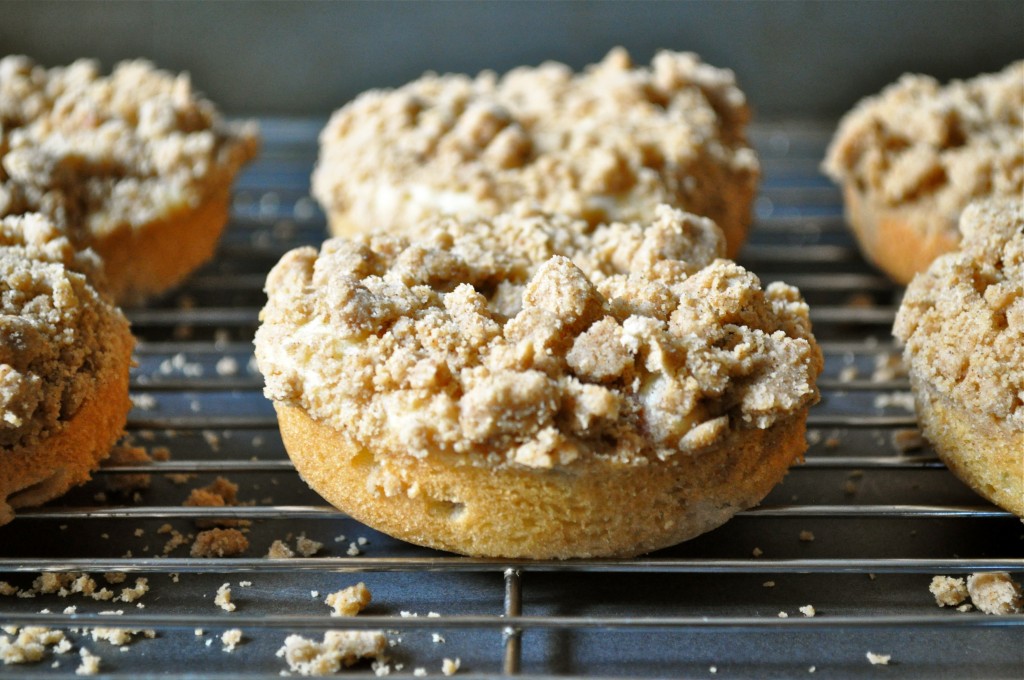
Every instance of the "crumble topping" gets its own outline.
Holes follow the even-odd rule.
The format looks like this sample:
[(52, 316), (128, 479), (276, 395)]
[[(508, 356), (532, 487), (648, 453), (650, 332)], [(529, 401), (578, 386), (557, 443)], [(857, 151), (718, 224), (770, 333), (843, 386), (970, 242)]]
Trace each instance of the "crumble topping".
[(194, 92), (188, 75), (163, 72), (144, 60), (120, 62), (109, 76), (102, 76), (97, 61), (79, 60), (68, 66), (47, 69), (20, 55), (0, 59), (0, 215), (38, 211), (47, 214), (79, 243), (90, 244), (92, 237), (105, 235), (125, 226), (137, 227), (158, 219), (173, 211), (199, 205), (210, 192), (228, 182), (241, 165), (255, 156), (258, 142), (254, 125), (226, 125), (210, 102)]
[[(267, 277), (268, 301), (256, 339), (256, 354), (269, 398), (297, 406), (357, 440), (423, 456), (434, 450), (540, 468), (569, 463), (584, 453), (635, 463), (711, 446), (733, 428), (766, 428), (815, 402), (822, 357), (810, 331), (807, 308), (796, 289), (776, 282), (763, 289), (754, 274), (721, 258), (722, 236), (711, 221), (662, 206), (652, 226), (616, 223), (591, 230), (585, 222), (523, 210), (482, 221), (439, 220), (425, 240), (411, 244), (400, 237), (374, 236), (326, 240), (320, 252), (308, 247), (289, 252)], [(402, 480), (379, 479), (380, 488), (398, 493)]]
[(1017, 429), (1024, 429), (1024, 200), (990, 201), (972, 204), (961, 215), (960, 226), (963, 237), (959, 251), (939, 257), (925, 273), (918, 275), (908, 288), (896, 318), (894, 334), (905, 343), (904, 356), (913, 371), (940, 393), (976, 412), (992, 414)]
[(95, 256), (90, 253), (75, 254), (67, 239), (58, 236), (52, 225), (38, 215), (0, 218), (0, 461), (5, 449), (33, 445), (58, 431), (75, 414), (95, 387), (97, 379), (109, 371), (127, 351), (132, 339), (124, 316), (95, 290), (80, 270), (90, 270)]
[(615, 48), (600, 62), (575, 75), (566, 65), (553, 62), (515, 69), (501, 77), (487, 70), (477, 76), (429, 74), (396, 90), (371, 90), (336, 112), (320, 136), (321, 154), (312, 179), (314, 196), (330, 211), (341, 212), (361, 230), (383, 228), (412, 236), (422, 219), (445, 214), (462, 217), (493, 216), (524, 199), (547, 210), (595, 222), (650, 220), (657, 205), (665, 202), (717, 221), (735, 250), (743, 238), (759, 173), (759, 164), (743, 133), (750, 111), (731, 71), (706, 65), (693, 53), (658, 52), (649, 67), (635, 67), (625, 49)]
[(943, 87), (932, 77), (907, 74), (875, 96), (864, 99), (843, 118), (822, 167), (836, 182), (849, 182), (884, 205), (894, 206), (906, 203), (927, 204), (948, 220), (934, 222), (936, 228), (954, 230), (956, 217), (972, 200), (988, 196), (1019, 197), (1024, 189), (1024, 61), (1017, 61), (999, 73), (982, 75), (966, 81), (955, 80)]

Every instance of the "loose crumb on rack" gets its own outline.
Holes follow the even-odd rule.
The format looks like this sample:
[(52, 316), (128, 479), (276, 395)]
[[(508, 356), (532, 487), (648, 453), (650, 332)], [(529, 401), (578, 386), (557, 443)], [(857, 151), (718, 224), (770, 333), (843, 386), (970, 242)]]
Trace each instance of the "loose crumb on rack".
[(438, 644), (444, 644), (446, 641), (442, 635), (438, 633), (432, 633), (432, 639), (433, 643)]
[(948, 606), (954, 607), (960, 605), (968, 599), (969, 593), (963, 578), (955, 578), (947, 576), (938, 575), (933, 578), (928, 588), (935, 598), (937, 605), (941, 607)]
[(387, 646), (387, 639), (382, 631), (337, 630), (325, 632), (323, 641), (319, 642), (294, 634), (287, 637), (276, 655), (285, 659), (291, 672), (304, 676), (325, 675), (338, 672), (343, 666), (348, 667), (363, 659), (382, 659)]
[(13, 626), (6, 626), (3, 630), (12, 636), (16, 636), (13, 640), (4, 635), (0, 636), (0, 660), (4, 665), (34, 663), (40, 661), (45, 654), (47, 647), (65, 649), (70, 648), (70, 644), (66, 639), (62, 631), (36, 626), (27, 626), (21, 629)]
[(1021, 587), (1005, 572), (993, 572), (989, 573), (976, 573), (967, 577), (967, 588), (974, 606), (986, 614), (1001, 615), (1020, 613), (1024, 604)]
[(87, 676), (95, 675), (99, 673), (101, 657), (92, 654), (87, 648), (83, 647), (80, 650), (81, 662), (75, 672), (76, 675)]
[(268, 551), (267, 558), (282, 559), (291, 558), (295, 556), (295, 554), (282, 540), (275, 540), (271, 545)]
[(888, 665), (891, 660), (891, 655), (881, 654), (877, 654), (870, 651), (866, 652), (867, 658), (872, 665)]
[(355, 585), (330, 594), (326, 598), (325, 603), (333, 608), (332, 617), (348, 617), (355, 616), (371, 603), (371, 594), (362, 581)]
[(229, 583), (225, 583), (217, 590), (214, 604), (218, 606), (225, 611), (232, 612), (236, 610), (236, 605), (231, 601), (232, 593)]
[(221, 637), (222, 646), (223, 651), (229, 653), (233, 652), (238, 644), (242, 641), (243, 635), (242, 631), (238, 628), (226, 630)]
[(784, 619), (789, 617), (788, 613), (784, 611), (781, 611), (777, 613), (778, 618)]
[(228, 557), (238, 556), (246, 551), (249, 546), (249, 540), (237, 529), (232, 528), (226, 529), (213, 528), (197, 534), (190, 552), (191, 556), (199, 558)]
[(446, 676), (454, 675), (459, 669), (461, 665), (461, 659), (457, 656), (455, 659), (443, 658), (441, 672)]
[(815, 540), (815, 536), (812, 531), (806, 530), (801, 530), (799, 534), (799, 540), (802, 542), (812, 542)]
[(413, 671), (413, 677), (424, 677), (428, 674), (426, 668), (420, 667), (416, 667)]
[(303, 557), (310, 557), (314, 555), (322, 549), (323, 543), (307, 538), (304, 533), (298, 536), (296, 540), (296, 552)]
[(752, 555), (756, 558), (760, 557), (764, 554), (763, 550), (758, 547), (755, 547), (752, 551)]
[(810, 618), (816, 616), (816, 611), (813, 605), (808, 605), (799, 607), (799, 610), (805, 617)]

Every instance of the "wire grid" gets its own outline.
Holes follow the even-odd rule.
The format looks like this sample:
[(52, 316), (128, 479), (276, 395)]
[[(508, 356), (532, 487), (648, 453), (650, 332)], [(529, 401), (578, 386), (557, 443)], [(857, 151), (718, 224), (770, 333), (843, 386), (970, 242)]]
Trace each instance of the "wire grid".
[[(156, 630), (156, 639), (140, 639), (123, 651), (78, 633), (71, 638), (102, 657), (101, 671), (112, 676), (277, 676), (286, 666), (274, 653), (290, 632), (318, 638), (329, 628), (388, 630), (392, 675), (439, 674), (444, 658), (461, 658), (460, 675), (711, 677), (874, 676), (885, 670), (868, 663), (866, 651), (891, 655), (894, 671), (905, 677), (1020, 677), (1024, 672), (1024, 616), (995, 617), (937, 608), (927, 588), (932, 575), (996, 571), (1024, 572), (1024, 538), (1019, 520), (977, 497), (952, 477), (927, 446), (907, 448), (915, 421), (890, 333), (900, 292), (861, 259), (843, 223), (839, 193), (816, 169), (833, 126), (808, 122), (761, 124), (751, 131), (764, 171), (752, 235), (739, 260), (767, 281), (782, 280), (799, 286), (812, 308), (815, 332), (826, 353), (821, 402), (810, 414), (807, 458), (759, 507), (742, 513), (720, 529), (673, 548), (637, 559), (536, 562), (462, 558), (409, 545), (372, 531), (323, 503), (297, 476), (285, 453), (250, 350), (266, 273), (287, 249), (324, 239), (324, 216), (307, 196), (321, 120), (264, 120), (264, 155), (238, 181), (231, 222), (216, 258), (178, 292), (148, 307), (127, 312), (139, 341), (128, 430), (135, 444), (172, 452), (168, 462), (103, 469), (92, 483), (43, 508), (21, 511), (16, 521), (0, 530), (0, 577), (24, 588), (42, 571), (127, 572), (150, 579), (144, 609), (71, 597), (0, 598), (0, 623), (73, 629), (102, 625)], [(163, 524), (194, 534), (203, 520), (249, 519), (250, 548), (244, 557), (206, 560), (187, 557), (187, 546), (163, 555)], [(238, 483), (244, 505), (212, 508), (181, 507), (189, 491), (220, 475)], [(375, 593), (371, 607), (355, 619), (330, 618), (323, 597), (360, 579)], [(325, 544), (314, 557), (279, 561), (263, 557), (273, 539), (293, 540), (300, 532)], [(40, 664), (0, 668), (0, 673), (73, 674), (78, 659), (51, 654)], [(216, 635), (229, 628), (242, 628), (245, 641), (234, 653), (224, 653)], [(222, 583), (232, 583), (237, 610), (228, 614), (212, 604)], [(141, 492), (118, 492), (117, 482), (148, 472), (152, 485)], [(74, 614), (41, 613), (74, 604)], [(370, 675), (368, 663), (345, 672)], [(813, 618), (800, 613), (807, 604), (817, 609)], [(121, 608), (116, 620), (98, 612)]]

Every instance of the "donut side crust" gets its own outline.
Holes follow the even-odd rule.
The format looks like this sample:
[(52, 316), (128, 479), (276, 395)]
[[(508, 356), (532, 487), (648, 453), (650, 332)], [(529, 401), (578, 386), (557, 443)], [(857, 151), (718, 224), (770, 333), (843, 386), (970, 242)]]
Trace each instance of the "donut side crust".
[(1024, 517), (1024, 432), (988, 414), (976, 411), (941, 393), (920, 376), (912, 372), (911, 376), (919, 422), (925, 435), (943, 461), (954, 475), (986, 499), (1020, 517)]
[(0, 451), (0, 526), (14, 519), (14, 510), (37, 505), (61, 496), (70, 489), (89, 480), (91, 474), (108, 455), (112, 446), (122, 434), (131, 403), (128, 389), (131, 343), (126, 341), (118, 362), (98, 385), (93, 395), (86, 400), (60, 431), (35, 444)]
[(435, 452), (423, 458), (357, 444), (342, 431), (310, 418), (303, 409), (275, 401), (281, 433), (287, 449), (302, 478), (324, 498), (356, 519), (395, 537), (424, 546), (475, 556), (540, 559), (561, 559), (601, 556), (634, 556), (681, 542), (717, 527), (738, 512), (759, 503), (805, 451), (806, 408), (768, 429), (738, 429), (707, 450), (627, 466), (591, 456), (556, 470), (536, 470), (519, 465), (476, 465), (459, 456)]

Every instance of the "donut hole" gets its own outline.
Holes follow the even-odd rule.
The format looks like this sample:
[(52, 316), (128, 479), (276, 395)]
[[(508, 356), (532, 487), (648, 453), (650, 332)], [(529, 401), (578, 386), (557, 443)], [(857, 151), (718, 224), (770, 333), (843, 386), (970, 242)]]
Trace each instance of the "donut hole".
[(67, 473), (62, 467), (49, 476), (17, 491), (8, 497), (7, 504), (14, 509), (41, 504), (63, 493), (69, 485), (66, 479)]

